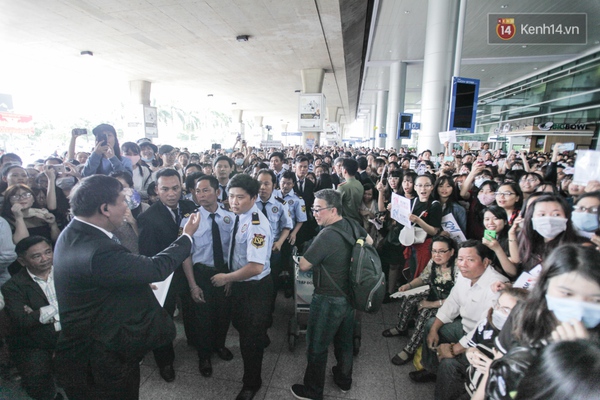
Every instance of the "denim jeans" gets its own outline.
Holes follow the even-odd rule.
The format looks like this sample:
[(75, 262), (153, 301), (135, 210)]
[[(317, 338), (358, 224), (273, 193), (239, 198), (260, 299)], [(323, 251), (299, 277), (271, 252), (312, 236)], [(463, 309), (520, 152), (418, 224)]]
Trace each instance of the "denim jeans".
[(354, 325), (354, 310), (345, 298), (314, 294), (311, 303), (307, 329), (307, 366), (304, 377), (304, 383), (309, 397), (319, 400), (323, 399), (323, 393), (326, 371), (329, 345), (333, 342), (335, 355), (337, 363), (334, 379), (339, 386), (349, 388), (352, 382), (353, 347)]

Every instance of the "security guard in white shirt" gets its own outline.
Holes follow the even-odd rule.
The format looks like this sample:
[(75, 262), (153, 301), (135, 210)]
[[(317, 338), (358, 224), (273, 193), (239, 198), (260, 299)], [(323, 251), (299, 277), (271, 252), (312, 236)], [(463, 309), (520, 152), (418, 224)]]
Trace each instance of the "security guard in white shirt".
[[(216, 287), (212, 285), (211, 278), (218, 273), (228, 272), (227, 265), (229, 254), (231, 235), (234, 226), (235, 214), (224, 209), (218, 202), (220, 191), (218, 180), (214, 176), (205, 175), (197, 180), (194, 194), (196, 202), (202, 206), (199, 210), (201, 217), (200, 226), (193, 236), (194, 242), (191, 255), (183, 262), (183, 269), (189, 285), (191, 296), (195, 303), (195, 316), (193, 326), (193, 344), (198, 351), (200, 373), (205, 377), (212, 376), (211, 354), (214, 350), (222, 360), (230, 361), (233, 357), (231, 351), (224, 346), (231, 319), (231, 299), (227, 294), (224, 287)], [(185, 225), (187, 218), (183, 219), (181, 227)]]
[(218, 287), (224, 286), (231, 289), (232, 303), (232, 323), (239, 333), (241, 350), (244, 366), (243, 387), (235, 400), (251, 400), (262, 385), (261, 373), (264, 349), (269, 345), (267, 332), (271, 306), (272, 281), (270, 275), (270, 258), (273, 240), (268, 220), (255, 204), (259, 190), (259, 182), (246, 174), (237, 174), (229, 182), (227, 188), (231, 209), (236, 215), (230, 246), (229, 273), (218, 273), (211, 278), (212, 284)]

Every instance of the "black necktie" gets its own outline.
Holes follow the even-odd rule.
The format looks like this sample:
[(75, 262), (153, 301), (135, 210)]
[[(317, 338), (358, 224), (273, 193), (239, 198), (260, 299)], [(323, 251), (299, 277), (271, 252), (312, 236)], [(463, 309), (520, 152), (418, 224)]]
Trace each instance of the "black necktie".
[(235, 238), (237, 233), (239, 222), (239, 216), (236, 215), (236, 217), (234, 225), (233, 233), (231, 241), (230, 249), (229, 266), (229, 271), (233, 270), (233, 259), (235, 244), (236, 243)]
[(210, 217), (212, 220), (212, 231), (213, 249), (214, 265), (217, 270), (222, 270), (225, 263), (219, 227), (216, 221), (216, 217), (215, 213), (211, 213)]
[(299, 180), (298, 185), (298, 187), (301, 193), (303, 194), (303, 191), (304, 187), (303, 189), (304, 180)]
[(222, 192), (221, 195), (221, 201), (224, 202), (227, 198), (226, 190), (225, 186), (221, 185), (220, 184), (221, 192)]
[(268, 218), (268, 216), (266, 208), (267, 202), (265, 202), (261, 201), (263, 208), (262, 206), (262, 211), (264, 215)]

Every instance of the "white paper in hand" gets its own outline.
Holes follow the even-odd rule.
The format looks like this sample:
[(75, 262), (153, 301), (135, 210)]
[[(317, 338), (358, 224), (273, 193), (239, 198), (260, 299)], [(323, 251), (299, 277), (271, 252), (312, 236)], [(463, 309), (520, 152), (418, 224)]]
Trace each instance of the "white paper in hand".
[(157, 287), (157, 289), (153, 291), (161, 307), (164, 307), (165, 300), (170, 287), (174, 272), (172, 273), (162, 282), (157, 282), (150, 284)]
[(600, 152), (591, 150), (579, 150), (575, 164), (575, 172), (573, 178), (573, 182), (580, 185), (587, 185), (591, 181), (600, 181)]
[(389, 296), (393, 298), (398, 298), (419, 294), (429, 290), (429, 286), (428, 285), (424, 285), (402, 292), (397, 292)]

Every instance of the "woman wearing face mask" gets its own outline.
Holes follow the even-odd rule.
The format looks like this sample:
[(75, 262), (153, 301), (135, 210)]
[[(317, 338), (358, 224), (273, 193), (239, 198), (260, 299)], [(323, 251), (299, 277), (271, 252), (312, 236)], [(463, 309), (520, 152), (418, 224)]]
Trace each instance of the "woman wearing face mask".
[(597, 343), (600, 334), (600, 259), (593, 248), (574, 244), (567, 244), (558, 247), (544, 260), (541, 274), (527, 301), (521, 307), (517, 306), (509, 317), (496, 341), (496, 348), (505, 356), (491, 363), (486, 389), (486, 399), (510, 399), (515, 392), (524, 373), (542, 349), (551, 342), (585, 339), (589, 339)]
[(591, 239), (595, 232), (599, 229), (598, 212), (600, 208), (600, 192), (596, 191), (596, 192), (585, 193), (579, 197), (571, 215), (571, 220), (575, 228), (578, 235), (586, 238)]
[(412, 210), (409, 219), (412, 224), (419, 227), (425, 231), (427, 236), (423, 243), (406, 247), (404, 251), (405, 265), (403, 272), (406, 279), (409, 280), (416, 278), (420, 275), (431, 258), (430, 250), (431, 238), (441, 232), (442, 207), (439, 201), (435, 200), (432, 195), (434, 183), (434, 177), (431, 175), (422, 175), (417, 177), (414, 187), (418, 197), (411, 201)]
[(512, 288), (508, 288), (501, 291), (499, 297), (495, 302), (494, 306), (489, 310), (486, 316), (478, 325), (475, 329), (468, 334), (469, 342), (469, 347), (466, 352), (466, 358), (469, 363), (465, 371), (466, 379), (465, 388), (470, 397), (473, 396), (478, 388), (482, 396), (485, 389), (485, 385), (480, 385), (484, 377), (486, 371), (485, 366), (489, 366), (493, 360), (494, 356), (493, 352), (495, 339), (499, 334), (506, 322), (510, 314), (517, 304), (524, 302), (530, 293), (525, 289)]
[(132, 176), (133, 182), (133, 188), (141, 195), (143, 200), (147, 200), (148, 196), (147, 191), (148, 185), (155, 180), (151, 167), (141, 158), (141, 149), (136, 143), (130, 142), (126, 142), (121, 145), (121, 149), (123, 156), (131, 161), (133, 172)]
[(157, 157), (158, 151), (158, 147), (152, 143), (151, 144), (150, 139), (143, 138), (137, 141), (139, 148), (139, 154), (143, 162), (150, 167), (152, 171), (157, 170), (162, 164), (162, 159), (159, 157)]
[(511, 260), (515, 263), (520, 263), (520, 269), (527, 272), (542, 262), (553, 249), (562, 244), (584, 242), (576, 234), (571, 221), (571, 209), (562, 197), (544, 194), (528, 204), (520, 232), (516, 234), (519, 228), (515, 223), (509, 232), (509, 244)]
[[(437, 178), (433, 191), (433, 198), (439, 201), (442, 206), (442, 218), (446, 215), (451, 214), (454, 218), (459, 226), (464, 235), (466, 234), (467, 216), (465, 208), (458, 203), (458, 191), (454, 182), (450, 176), (445, 175)], [(439, 234), (446, 236), (449, 236), (448, 232), (443, 231)]]
[(518, 272), (517, 267), (510, 259), (507, 254), (509, 254), (509, 247), (508, 234), (509, 228), (505, 210), (498, 206), (490, 206), (483, 211), (483, 223), (486, 230), (495, 232), (495, 237), (493, 237), (494, 234), (488, 235), (484, 234), (481, 242), (495, 253), (492, 259), (492, 264), (497, 271), (506, 276), (512, 280), (517, 276)]
[(381, 332), (384, 337), (401, 336), (408, 336), (408, 324), (414, 317), (415, 321), (415, 330), (403, 350), (394, 356), (391, 361), (396, 365), (402, 365), (412, 360), (415, 352), (422, 343), (425, 325), (429, 318), (434, 317), (454, 286), (456, 250), (456, 244), (452, 238), (441, 236), (432, 237), (430, 252), (432, 258), (419, 277), (400, 287), (397, 291), (402, 292), (425, 285), (429, 285), (429, 290), (418, 294), (403, 297), (398, 315), (399, 319), (397, 326)]
[(5, 191), (1, 215), (10, 225), (13, 235), (13, 241), (15, 244), (24, 238), (31, 236), (38, 235), (43, 236), (54, 242), (60, 234), (60, 230), (56, 222), (55, 216), (46, 209), (41, 209), (36, 202), (33, 191), (27, 185), (18, 184), (10, 187)]
[(504, 209), (508, 218), (508, 223), (511, 227), (513, 223), (518, 216), (521, 210), (523, 201), (523, 196), (519, 185), (514, 182), (503, 182), (498, 188), (495, 194), (495, 198), (497, 205)]

